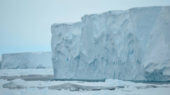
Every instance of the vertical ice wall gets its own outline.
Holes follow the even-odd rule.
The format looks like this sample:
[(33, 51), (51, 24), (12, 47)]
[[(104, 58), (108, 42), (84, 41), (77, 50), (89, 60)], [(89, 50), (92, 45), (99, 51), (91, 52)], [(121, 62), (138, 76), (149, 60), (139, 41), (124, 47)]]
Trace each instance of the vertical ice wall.
[(0, 69), (1, 67), (2, 62), (1, 64), (2, 59), (2, 56), (0, 54)]
[(146, 71), (145, 77), (149, 80), (170, 80), (170, 7), (164, 7), (160, 9), (161, 10), (156, 12), (159, 13), (159, 14), (156, 19), (154, 23), (152, 23), (153, 26), (149, 36), (149, 40), (147, 44), (146, 43), (146, 48), (144, 57), (143, 62), (145, 69), (145, 73)]
[(54, 24), (52, 27), (52, 48), (55, 79), (71, 79), (98, 80), (102, 79), (111, 78), (126, 80), (145, 80), (164, 81), (170, 79), (170, 61), (169, 63), (170, 57), (169, 47), (170, 41), (170, 7), (148, 7), (144, 8), (135, 8), (124, 11), (111, 11), (101, 14), (97, 14), (87, 15), (83, 17), (81, 22), (72, 24)]
[(80, 65), (73, 59), (76, 59), (79, 53), (80, 38), (81, 32), (81, 23), (77, 23), (73, 24), (54, 24), (52, 27), (53, 34), (52, 35), (52, 52), (53, 50), (52, 56), (54, 71), (54, 76), (59, 79), (71, 78), (75, 76), (76, 75), (74, 75), (77, 69), (77, 65)]

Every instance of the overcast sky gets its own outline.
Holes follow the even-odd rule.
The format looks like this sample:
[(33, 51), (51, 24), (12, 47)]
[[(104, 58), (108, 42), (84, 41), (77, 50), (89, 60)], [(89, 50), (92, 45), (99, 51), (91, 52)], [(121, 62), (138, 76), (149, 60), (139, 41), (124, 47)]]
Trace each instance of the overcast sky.
[(123, 10), (128, 9), (134, 7), (155, 6), (161, 6), (170, 5), (170, 0), (0, 0), (0, 54), (5, 53), (25, 52), (36, 51), (50, 51), (51, 49), (50, 41), (51, 39), (51, 33), (50, 28), (51, 24), (56, 23), (73, 22), (80, 21), (81, 17), (86, 14), (97, 13), (99, 13), (111, 10)]

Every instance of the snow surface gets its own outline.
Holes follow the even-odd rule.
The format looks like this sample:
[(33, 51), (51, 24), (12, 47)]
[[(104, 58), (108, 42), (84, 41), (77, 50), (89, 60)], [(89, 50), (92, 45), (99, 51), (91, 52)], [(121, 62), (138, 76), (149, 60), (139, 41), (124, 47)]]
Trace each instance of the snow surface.
[(133, 8), (128, 10), (122, 11), (110, 11), (105, 13), (88, 15), (82, 17), (82, 21), (77, 23), (69, 24), (53, 24), (51, 28), (52, 36), (52, 40), (51, 44), (52, 48), (52, 58), (54, 70), (54, 75), (56, 79), (78, 79), (97, 80), (111, 78), (111, 79), (132, 80), (138, 80), (161, 81), (165, 81), (170, 80), (170, 31), (170, 7), (168, 6), (166, 7), (155, 7)]
[(1, 70), (2, 69), (21, 69), (36, 68), (52, 68), (51, 53), (52, 52), (38, 52), (30, 53), (32, 52), (29, 52), (25, 53), (16, 53), (6, 54), (2, 54)]

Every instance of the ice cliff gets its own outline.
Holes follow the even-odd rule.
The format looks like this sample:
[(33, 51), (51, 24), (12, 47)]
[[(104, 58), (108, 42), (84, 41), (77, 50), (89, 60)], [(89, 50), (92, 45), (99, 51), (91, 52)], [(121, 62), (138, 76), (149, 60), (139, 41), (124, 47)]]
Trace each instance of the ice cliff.
[(137, 80), (160, 81), (165, 81), (170, 80), (170, 18), (170, 6), (164, 7), (153, 7), (133, 8), (128, 10), (122, 11), (111, 11), (100, 14), (95, 14), (83, 16), (81, 21), (76, 23), (70, 24), (53, 24), (51, 28), (52, 36), (51, 44), (52, 48), (52, 59), (54, 70), (54, 75), (56, 79), (70, 79), (97, 80), (109, 78), (127, 80)]
[(36, 52), (30, 53), (32, 52), (28, 52), (26, 53), (16, 53), (6, 54), (2, 54), (1, 69), (21, 69), (36, 68), (52, 68), (51, 53), (52, 52)]

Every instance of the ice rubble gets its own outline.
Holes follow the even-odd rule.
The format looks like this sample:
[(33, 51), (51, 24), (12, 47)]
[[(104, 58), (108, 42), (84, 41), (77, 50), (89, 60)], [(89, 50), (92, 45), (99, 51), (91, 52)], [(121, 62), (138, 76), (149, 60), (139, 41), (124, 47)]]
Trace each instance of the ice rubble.
[(170, 6), (164, 7), (153, 7), (133, 8), (128, 10), (122, 11), (111, 11), (100, 14), (87, 15), (82, 18), (81, 22), (70, 24), (53, 24), (51, 28), (52, 36), (52, 40), (51, 44), (52, 48), (52, 58), (54, 70), (54, 75), (56, 79), (74, 79), (97, 80), (109, 78), (127, 80), (138, 80), (161, 81), (165, 81), (170, 80), (170, 37)]
[(21, 69), (36, 68), (52, 68), (51, 56), (51, 52), (38, 52), (30, 53), (32, 52), (29, 52), (25, 53), (16, 53), (6, 54), (2, 54), (1, 70), (2, 69)]

